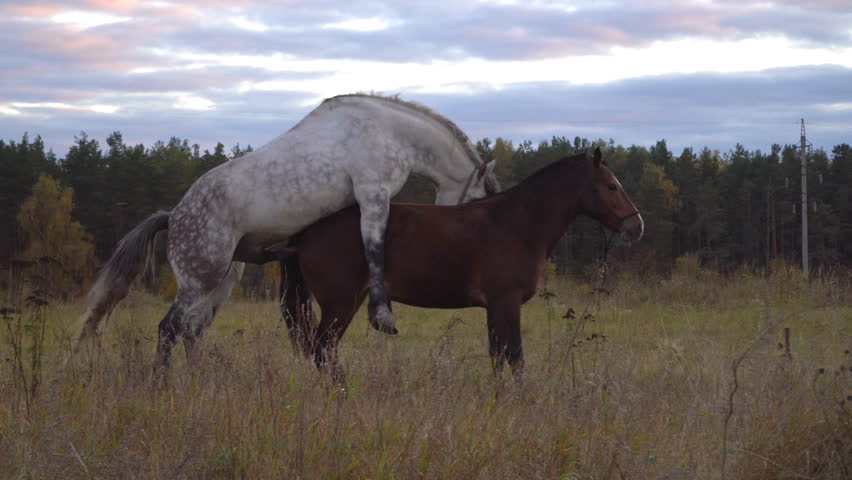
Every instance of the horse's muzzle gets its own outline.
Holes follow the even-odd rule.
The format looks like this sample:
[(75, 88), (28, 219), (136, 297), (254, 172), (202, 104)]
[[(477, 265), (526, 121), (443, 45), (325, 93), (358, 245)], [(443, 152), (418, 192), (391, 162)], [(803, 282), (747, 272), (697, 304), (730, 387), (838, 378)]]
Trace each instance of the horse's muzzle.
[(637, 241), (642, 238), (644, 231), (644, 223), (642, 218), (638, 211), (622, 218), (621, 231), (629, 241)]

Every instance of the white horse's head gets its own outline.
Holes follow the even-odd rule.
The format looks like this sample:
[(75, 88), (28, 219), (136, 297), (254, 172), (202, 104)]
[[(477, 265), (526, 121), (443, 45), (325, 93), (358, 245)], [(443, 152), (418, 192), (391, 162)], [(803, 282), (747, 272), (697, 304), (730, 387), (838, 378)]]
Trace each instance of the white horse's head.
[(493, 160), (476, 167), (470, 166), (470, 172), (465, 176), (463, 181), (459, 182), (458, 178), (448, 179), (442, 182), (438, 182), (437, 186), (436, 205), (455, 205), (467, 201), (485, 197), (496, 193), (500, 191), (500, 186), (493, 171), (495, 162)]

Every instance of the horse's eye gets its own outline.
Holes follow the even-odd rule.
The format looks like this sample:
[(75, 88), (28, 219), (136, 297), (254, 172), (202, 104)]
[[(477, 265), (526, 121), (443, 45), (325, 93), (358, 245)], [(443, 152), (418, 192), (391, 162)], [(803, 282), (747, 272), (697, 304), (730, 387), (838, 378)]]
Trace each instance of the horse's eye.
[(614, 184), (610, 184), (609, 183), (608, 188), (611, 191), (615, 191), (617, 190), (617, 186)]

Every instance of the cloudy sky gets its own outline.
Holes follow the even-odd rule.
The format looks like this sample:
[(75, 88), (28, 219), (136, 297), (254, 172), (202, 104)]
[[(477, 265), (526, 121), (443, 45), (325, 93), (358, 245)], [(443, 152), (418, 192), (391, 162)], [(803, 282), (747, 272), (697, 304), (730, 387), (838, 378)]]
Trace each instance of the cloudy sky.
[(574, 1), (544, 0), (461, 1), (286, 0), (270, 2), (247, 0), (101, 0), (29, 1), (3, 0), (0, 8), (0, 138), (20, 139), (22, 133), (40, 134), (61, 157), (80, 130), (102, 141), (112, 131), (119, 130), (130, 144), (180, 136), (209, 149), (216, 142), (258, 146), (290, 128), (325, 97), (359, 91), (382, 92), (425, 103), (457, 122), (472, 138), (549, 139), (552, 135), (613, 139), (618, 143), (647, 145), (664, 138), (677, 153), (685, 146), (730, 150), (736, 142), (766, 151), (772, 143), (798, 143), (800, 118), (806, 119), (809, 139), (817, 148), (852, 142), (852, 0), (773, 1), (729, 0)]

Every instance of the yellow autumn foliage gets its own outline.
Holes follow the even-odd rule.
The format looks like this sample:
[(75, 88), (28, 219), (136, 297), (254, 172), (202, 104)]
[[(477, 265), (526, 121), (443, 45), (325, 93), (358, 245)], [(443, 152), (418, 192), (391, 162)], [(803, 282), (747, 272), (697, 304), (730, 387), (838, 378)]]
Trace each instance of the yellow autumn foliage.
[(16, 217), (24, 248), (18, 259), (32, 262), (29, 273), (36, 286), (47, 290), (47, 294), (64, 299), (84, 291), (86, 284), (93, 274), (96, 266), (96, 260), (91, 236), (79, 222), (72, 220), (73, 192), (72, 188), (62, 188), (57, 181), (48, 176), (41, 176), (33, 187), (32, 194), (23, 203)]

